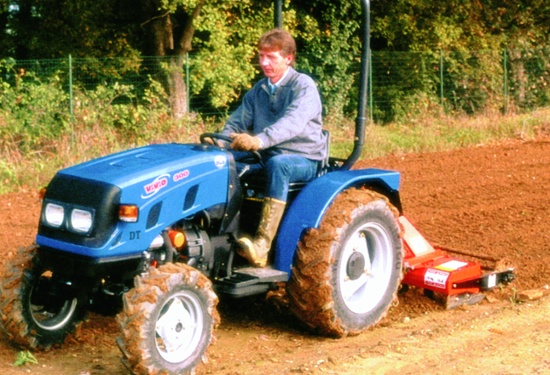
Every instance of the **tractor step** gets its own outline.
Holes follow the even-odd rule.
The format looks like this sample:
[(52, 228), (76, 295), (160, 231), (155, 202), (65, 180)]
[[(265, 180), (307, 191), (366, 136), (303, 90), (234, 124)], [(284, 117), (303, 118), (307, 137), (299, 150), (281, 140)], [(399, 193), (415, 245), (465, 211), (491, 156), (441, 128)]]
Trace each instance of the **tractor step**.
[(264, 293), (272, 289), (275, 283), (288, 281), (288, 273), (270, 268), (259, 268), (247, 267), (245, 268), (236, 269), (232, 275), (216, 280), (214, 286), (216, 293), (221, 294), (228, 295), (234, 298), (239, 298)]

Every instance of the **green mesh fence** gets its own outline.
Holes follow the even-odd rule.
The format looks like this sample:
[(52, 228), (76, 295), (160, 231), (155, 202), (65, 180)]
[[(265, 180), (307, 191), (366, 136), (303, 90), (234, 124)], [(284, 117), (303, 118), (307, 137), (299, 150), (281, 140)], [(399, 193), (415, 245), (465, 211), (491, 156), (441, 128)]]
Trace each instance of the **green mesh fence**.
[[(528, 110), (550, 105), (550, 48), (546, 47), (535, 50), (481, 51), (383, 52), (373, 51), (370, 74), (371, 82), (368, 102), (369, 116), (375, 123), (383, 123), (406, 118), (417, 112), (424, 112), (432, 108), (449, 112), (472, 114), (490, 109), (503, 112)], [(132, 100), (138, 100), (153, 81), (163, 82), (167, 58), (147, 57), (133, 59), (115, 58), (67, 58), (63, 59), (12, 61), (0, 65), (0, 82), (15, 84), (18, 78), (30, 72), (42, 82), (54, 76), (61, 80), (68, 94), (78, 90), (93, 90), (102, 85), (127, 85), (133, 91)], [(230, 108), (216, 108), (212, 106), (207, 88), (196, 94), (193, 89), (193, 54), (183, 60), (181, 68), (187, 92), (187, 109), (205, 116), (226, 114)], [(355, 102), (356, 90), (347, 87), (337, 88), (350, 104)], [(316, 79), (324, 81), (337, 74), (334, 68), (327, 67), (325, 71), (315, 74)], [(357, 64), (351, 64), (345, 74), (356, 76)], [(308, 59), (308, 55), (300, 55), (300, 59)], [(71, 102), (67, 107), (68, 112), (73, 107)]]

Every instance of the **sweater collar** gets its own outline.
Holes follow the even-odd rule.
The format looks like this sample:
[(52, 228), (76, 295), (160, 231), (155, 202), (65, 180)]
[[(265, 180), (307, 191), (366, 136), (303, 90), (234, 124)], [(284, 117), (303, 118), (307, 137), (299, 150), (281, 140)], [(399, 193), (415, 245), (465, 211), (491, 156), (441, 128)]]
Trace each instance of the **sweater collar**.
[(295, 70), (293, 68), (289, 66), (284, 75), (274, 84), (271, 83), (269, 79), (269, 78), (266, 77), (266, 85), (269, 91), (269, 92), (273, 93), (277, 87), (281, 86), (282, 84), (291, 73), (291, 72)]

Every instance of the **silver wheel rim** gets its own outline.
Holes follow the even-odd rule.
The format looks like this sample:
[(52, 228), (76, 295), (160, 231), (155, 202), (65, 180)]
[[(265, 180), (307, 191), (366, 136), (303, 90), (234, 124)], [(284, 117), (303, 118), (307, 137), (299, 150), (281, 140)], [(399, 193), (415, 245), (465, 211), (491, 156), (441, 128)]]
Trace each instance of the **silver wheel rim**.
[(164, 304), (161, 309), (155, 325), (156, 339), (156, 346), (159, 353), (164, 360), (171, 363), (179, 363), (191, 356), (199, 344), (201, 338), (204, 325), (204, 318), (200, 301), (193, 293), (186, 291), (180, 291), (169, 298)]
[(338, 280), (340, 294), (345, 305), (350, 311), (359, 314), (365, 314), (377, 306), (386, 292), (392, 274), (393, 260), (391, 238), (385, 227), (375, 222), (370, 222), (364, 224), (351, 234), (348, 240), (344, 245), (338, 269)]
[(66, 300), (58, 310), (54, 312), (46, 310), (45, 306), (41, 305), (35, 305), (30, 302), (34, 288), (29, 295), (29, 302), (31, 318), (36, 325), (40, 328), (47, 331), (57, 331), (68, 323), (76, 310), (78, 302), (76, 298)]

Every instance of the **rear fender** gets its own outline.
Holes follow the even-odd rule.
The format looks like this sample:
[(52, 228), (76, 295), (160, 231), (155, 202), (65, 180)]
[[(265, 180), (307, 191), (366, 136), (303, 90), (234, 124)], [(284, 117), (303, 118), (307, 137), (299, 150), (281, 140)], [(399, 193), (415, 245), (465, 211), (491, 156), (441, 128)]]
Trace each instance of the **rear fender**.
[(288, 208), (279, 230), (277, 237), (274, 267), (279, 270), (290, 273), (295, 250), (304, 230), (311, 228), (318, 228), (327, 209), (338, 194), (347, 188), (363, 186), (371, 188), (388, 197), (394, 206), (401, 211), (401, 207), (398, 193), (400, 180), (399, 172), (377, 169), (363, 169), (359, 170), (336, 171), (328, 173), (314, 180), (305, 186)]

